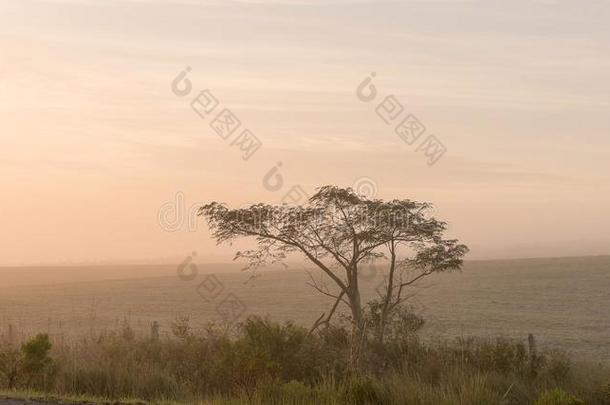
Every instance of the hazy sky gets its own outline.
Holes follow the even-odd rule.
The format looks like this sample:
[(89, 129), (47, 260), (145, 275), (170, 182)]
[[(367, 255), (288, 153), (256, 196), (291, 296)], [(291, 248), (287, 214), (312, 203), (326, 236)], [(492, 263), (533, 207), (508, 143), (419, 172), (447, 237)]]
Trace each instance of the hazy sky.
[[(194, 233), (185, 225), (175, 232), (165, 232), (156, 220), (161, 206), (183, 192), (187, 209), (198, 202), (218, 200), (235, 205), (258, 201), (278, 203), (294, 184), (310, 193), (323, 184), (350, 186), (361, 176), (374, 180), (380, 198), (409, 198), (436, 203), (439, 217), (450, 222), (450, 232), (472, 247), (470, 258), (610, 254), (610, 1), (265, 1), (108, 1), (18, 1), (0, 0), (0, 258), (0, 265), (126, 261), (171, 263), (196, 250), (201, 261), (229, 261), (236, 246), (217, 248), (202, 223)], [(217, 135), (190, 107), (190, 101), (206, 87), (259, 138), (264, 146), (246, 162), (237, 148)], [(447, 147), (447, 152), (433, 167), (374, 113), (377, 103), (392, 94)], [(180, 98), (171, 91), (171, 81), (187, 66), (191, 67), (192, 94)], [(356, 87), (373, 71), (379, 96), (367, 104), (356, 98)], [(275, 193), (263, 187), (262, 178), (278, 161), (285, 186)]]

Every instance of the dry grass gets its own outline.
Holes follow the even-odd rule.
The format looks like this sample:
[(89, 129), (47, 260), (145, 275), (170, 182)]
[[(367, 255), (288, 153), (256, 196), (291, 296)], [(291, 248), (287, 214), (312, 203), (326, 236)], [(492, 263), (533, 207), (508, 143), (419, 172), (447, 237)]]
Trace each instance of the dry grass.
[[(148, 403), (265, 404), (407, 404), (420, 405), (467, 404), (495, 405), (530, 404), (554, 389), (565, 394), (565, 398), (577, 397), (592, 405), (608, 405), (610, 401), (610, 373), (605, 367), (588, 364), (575, 364), (560, 353), (540, 355), (532, 362), (523, 343), (503, 339), (483, 340), (472, 339), (424, 344), (415, 338), (392, 341), (381, 347), (369, 346), (364, 355), (359, 372), (350, 371), (347, 361), (347, 333), (339, 328), (309, 337), (304, 329), (293, 325), (281, 325), (259, 319), (252, 319), (234, 335), (228, 335), (224, 329), (211, 327), (204, 332), (194, 332), (189, 329), (179, 337), (155, 339), (136, 333), (126, 323), (119, 329), (81, 338), (78, 342), (56, 343), (50, 353), (53, 363), (32, 378), (19, 380), (17, 389), (25, 392), (22, 396), (44, 399), (64, 397), (74, 402), (108, 403), (116, 400), (126, 404), (139, 402), (128, 398), (140, 398)], [(19, 349), (19, 345), (4, 341), (0, 347), (0, 353)], [(0, 370), (0, 386), (7, 384)]]

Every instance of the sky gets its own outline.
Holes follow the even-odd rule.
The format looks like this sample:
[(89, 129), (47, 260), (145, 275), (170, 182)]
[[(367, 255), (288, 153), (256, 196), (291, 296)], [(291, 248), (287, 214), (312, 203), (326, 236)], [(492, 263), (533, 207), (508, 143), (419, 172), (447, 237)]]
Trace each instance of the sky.
[[(379, 199), (407, 198), (435, 203), (435, 216), (449, 222), (449, 234), (471, 247), (470, 259), (610, 254), (610, 1), (440, 1), (270, 0), (250, 1), (88, 0), (0, 1), (0, 266), (100, 263), (175, 263), (195, 251), (202, 262), (228, 262), (240, 245), (216, 246), (203, 222), (188, 222), (197, 204), (219, 200), (233, 206), (257, 202), (281, 203), (290, 191), (300, 190), (309, 195), (325, 184), (359, 187)], [(375, 112), (388, 95), (404, 106), (398, 119), (412, 113), (427, 130), (412, 146), (395, 134), (396, 120), (388, 124)], [(226, 107), (242, 122), (238, 131), (224, 140), (210, 125), (217, 113)], [(417, 144), (432, 134), (447, 150), (433, 166)], [(206, 88), (219, 103), (213, 113), (198, 115), (190, 105)], [(246, 161), (236, 137), (247, 127), (262, 145)], [(378, 96), (369, 102), (357, 98), (357, 88), (370, 74)], [(176, 78), (189, 67), (190, 93), (181, 96), (185, 82)], [(277, 175), (283, 180), (276, 188), (263, 180)]]

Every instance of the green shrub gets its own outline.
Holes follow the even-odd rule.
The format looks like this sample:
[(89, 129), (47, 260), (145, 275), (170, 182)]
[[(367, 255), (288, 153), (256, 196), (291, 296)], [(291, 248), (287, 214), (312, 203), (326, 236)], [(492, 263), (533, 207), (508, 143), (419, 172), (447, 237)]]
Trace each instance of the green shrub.
[(332, 370), (337, 355), (322, 343), (319, 338), (309, 335), (306, 329), (289, 322), (281, 325), (259, 317), (249, 317), (242, 327), (242, 337), (237, 339), (234, 344), (242, 358), (239, 359), (244, 367), (255, 367), (259, 372), (284, 382), (295, 380), (306, 382), (314, 382)]
[(21, 350), (23, 354), (23, 369), (26, 374), (34, 375), (42, 372), (52, 364), (52, 360), (49, 355), (52, 345), (47, 334), (39, 334), (22, 346)]
[(52, 347), (47, 334), (38, 334), (27, 342), (23, 344), (19, 350), (11, 346), (0, 348), (0, 381), (4, 387), (11, 389), (19, 387), (32, 387), (46, 389), (51, 382), (53, 376), (56, 370), (53, 366), (53, 361), (49, 354)]
[(513, 373), (523, 375), (525, 371), (530, 369), (527, 353), (524, 345), (520, 342), (514, 342), (508, 339), (502, 338), (498, 338), (494, 340), (458, 339), (456, 347), (452, 348), (452, 357), (460, 362), (469, 364), (479, 370), (484, 371), (497, 371), (503, 373)]

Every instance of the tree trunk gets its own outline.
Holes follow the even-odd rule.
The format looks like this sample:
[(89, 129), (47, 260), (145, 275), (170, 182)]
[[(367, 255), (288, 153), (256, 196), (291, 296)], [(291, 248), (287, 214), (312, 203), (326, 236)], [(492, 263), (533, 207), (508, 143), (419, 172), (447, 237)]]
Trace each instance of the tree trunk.
[(352, 332), (350, 350), (350, 367), (357, 370), (365, 332), (364, 327), (364, 322), (362, 313), (360, 292), (356, 283), (350, 292), (349, 296), (350, 307), (352, 314)]
[(379, 343), (383, 344), (386, 328), (387, 319), (389, 314), (390, 306), (391, 301), (394, 288), (394, 280), (396, 265), (396, 260), (395, 247), (393, 242), (390, 247), (391, 257), (389, 274), (388, 279), (388, 283), (386, 292), (386, 296), (384, 297), (377, 339), (378, 339)]
[(360, 295), (358, 290), (350, 295), (350, 303), (353, 321), (353, 323), (358, 329), (362, 329), (362, 322), (363, 324), (362, 313)]

